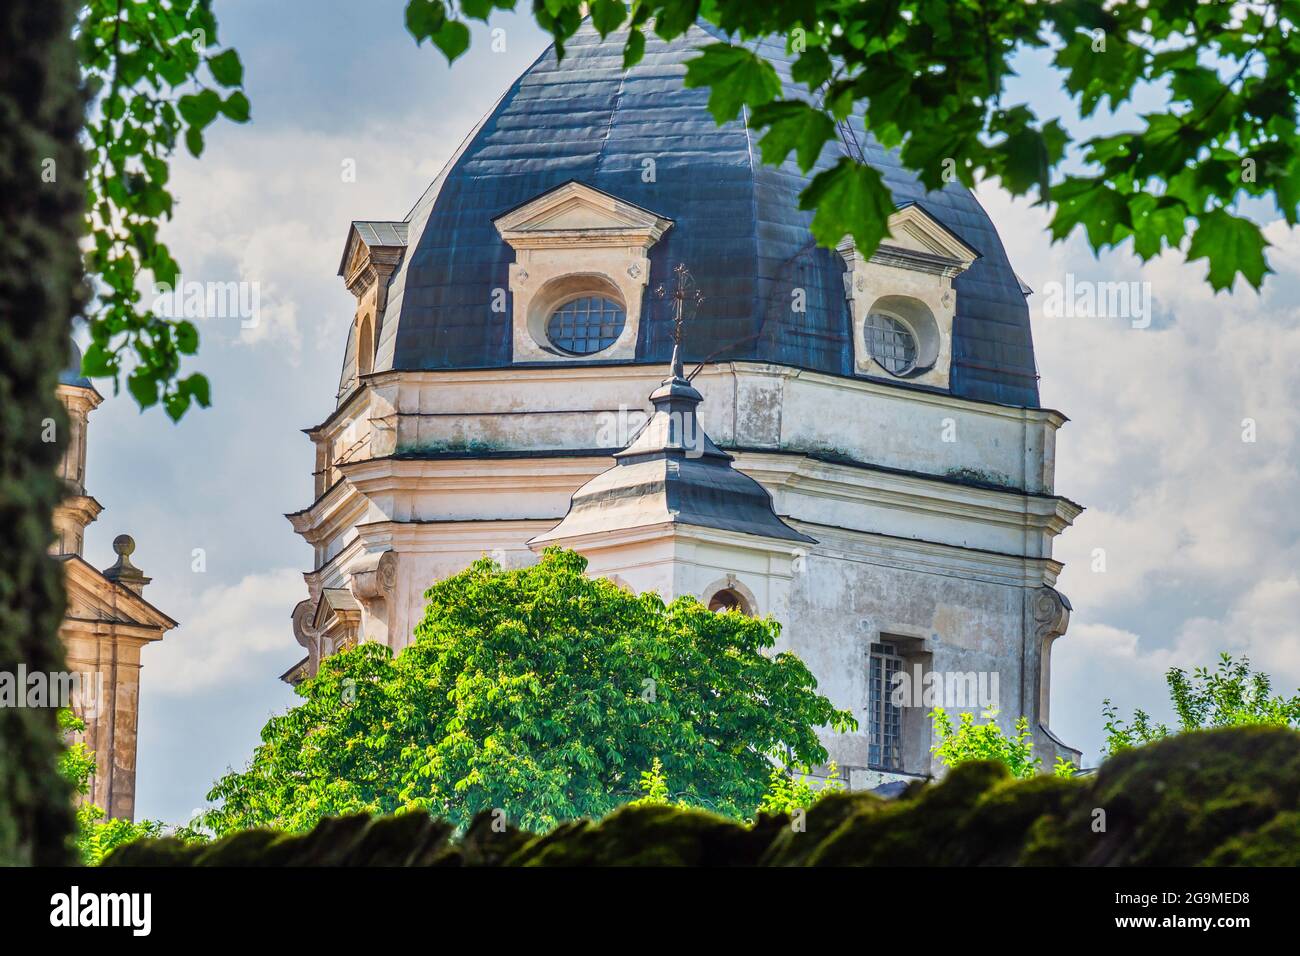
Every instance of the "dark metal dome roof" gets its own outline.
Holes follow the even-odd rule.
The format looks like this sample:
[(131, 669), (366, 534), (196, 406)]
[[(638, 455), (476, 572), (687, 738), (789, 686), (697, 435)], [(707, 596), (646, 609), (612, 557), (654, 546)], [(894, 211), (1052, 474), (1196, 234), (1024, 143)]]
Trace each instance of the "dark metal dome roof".
[[(391, 283), (374, 369), (502, 368), (511, 364), (511, 314), (491, 310), (493, 288), (508, 289), (508, 267), (514, 255), (492, 224), (500, 214), (569, 180), (577, 180), (672, 219), (676, 224), (650, 251), (649, 290), (669, 281), (674, 264), (686, 261), (707, 299), (686, 331), (685, 351), (688, 361), (744, 359), (771, 362), (845, 376), (854, 375), (850, 312), (843, 285), (844, 263), (835, 251), (817, 247), (807, 227), (812, 215), (798, 209), (798, 194), (808, 180), (792, 161), (778, 168), (760, 164), (754, 135), (740, 119), (718, 127), (707, 109), (708, 90), (683, 87), (684, 62), (715, 38), (699, 26), (671, 43), (648, 34), (645, 58), (629, 71), (622, 70), (622, 36), (602, 40), (588, 23), (569, 43), (562, 63), (550, 48), (510, 88), (408, 215), (407, 251)], [(971, 193), (956, 183), (930, 194), (866, 133), (857, 121), (856, 142), (827, 144), (818, 168), (832, 166), (845, 149), (859, 149), (884, 177), (899, 203), (918, 202), (982, 255), (958, 280), (950, 390), (958, 396), (1021, 406), (1038, 406), (1038, 392), (1027, 304), (992, 223)], [(670, 315), (648, 292), (635, 362), (667, 363), (672, 349)], [(775, 63), (792, 97), (802, 93), (788, 78), (788, 59), (780, 46), (761, 44), (761, 52)], [(789, 308), (792, 288), (805, 289), (807, 310), (797, 314)], [(655, 160), (655, 182), (642, 181), (645, 159)]]

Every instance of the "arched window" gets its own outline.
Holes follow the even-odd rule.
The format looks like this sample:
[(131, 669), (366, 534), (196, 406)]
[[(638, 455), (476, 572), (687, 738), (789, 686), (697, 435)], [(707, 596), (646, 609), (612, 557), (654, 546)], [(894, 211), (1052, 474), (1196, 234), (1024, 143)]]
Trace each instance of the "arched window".
[(622, 306), (612, 299), (601, 295), (583, 295), (563, 303), (552, 312), (546, 326), (546, 336), (552, 345), (563, 352), (574, 355), (587, 355), (597, 353), (611, 346), (617, 341), (625, 326), (626, 314)]
[(712, 595), (708, 602), (708, 609), (713, 612), (738, 611), (743, 614), (750, 615), (752, 611), (744, 597), (735, 590), (730, 588), (723, 588)]
[(370, 373), (373, 369), (375, 346), (373, 340), (372, 321), (370, 316), (366, 316), (362, 321), (357, 340), (357, 371), (359, 376)]

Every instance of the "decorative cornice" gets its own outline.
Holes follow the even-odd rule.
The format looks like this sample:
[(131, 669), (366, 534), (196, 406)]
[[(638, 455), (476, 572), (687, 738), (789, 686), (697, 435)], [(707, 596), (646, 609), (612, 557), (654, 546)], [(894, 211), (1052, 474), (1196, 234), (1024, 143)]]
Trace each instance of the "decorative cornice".
[(317, 545), (344, 531), (364, 515), (366, 507), (365, 498), (358, 498), (355, 489), (345, 480), (337, 483), (309, 507), (301, 511), (284, 515), (292, 524), (294, 531), (312, 545)]
[(654, 524), (569, 536), (562, 541), (550, 540), (531, 540), (527, 543), (531, 549), (539, 553), (550, 545), (557, 544), (586, 553), (636, 544), (661, 541), (668, 539), (723, 544), (752, 551), (760, 551), (792, 557), (806, 555), (815, 547), (816, 542), (777, 538), (699, 525), (686, 525), (671, 520)]
[[(732, 361), (707, 364), (699, 375), (748, 375), (787, 379), (806, 378), (810, 381), (894, 399), (905, 396), (908, 401), (1018, 422), (1046, 423), (1058, 429), (1070, 420), (1060, 411), (1046, 407), (1033, 408), (987, 402), (953, 395), (945, 391), (909, 385), (905, 382), (836, 375), (770, 362)], [(367, 376), (367, 382), (377, 389), (428, 384), (439, 388), (454, 384), (487, 384), (537, 381), (585, 383), (594, 381), (641, 380), (654, 376), (662, 377), (668, 366), (661, 363), (625, 363), (621, 364), (540, 366), (482, 369), (417, 370), (391, 369), (374, 372)], [(358, 393), (318, 425), (303, 431), (315, 438), (337, 426), (341, 421), (355, 416)]]
[(766, 484), (841, 500), (930, 513), (942, 516), (956, 516), (1018, 528), (1030, 528), (1059, 535), (1083, 511), (1082, 507), (1061, 496), (1031, 495), (1017, 490), (988, 488), (916, 474), (908, 474), (866, 466), (831, 463), (788, 452), (745, 451), (738, 454), (739, 465)]
[(94, 521), (103, 512), (103, 507), (93, 496), (73, 494), (63, 499), (55, 508), (55, 515), (67, 515), (76, 519), (78, 524), (83, 528)]
[(104, 400), (102, 395), (91, 385), (71, 385), (64, 383), (59, 383), (56, 387), (56, 394), (70, 411), (74, 409), (86, 414), (98, 407)]
[(811, 522), (792, 520), (793, 524), (818, 537), (819, 545), (812, 554), (848, 561), (974, 580), (1014, 587), (1039, 588), (1046, 582), (1053, 584), (1065, 565), (1050, 558), (1031, 557), (966, 547), (916, 538), (894, 536)]
[(388, 281), (399, 266), (404, 252), (404, 248), (374, 248), (364, 247), (367, 251), (355, 261), (352, 268), (345, 277), (345, 284), (349, 291), (359, 300), (373, 287), (377, 287), (376, 311), (382, 311), (386, 308)]
[[(1028, 534), (1054, 536), (1068, 527), (1082, 509), (1068, 499), (966, 485), (953, 481), (822, 461), (792, 453), (745, 451), (736, 453), (739, 467), (774, 490), (941, 518), (956, 518)], [(317, 545), (352, 528), (366, 513), (368, 499), (382, 500), (393, 495), (438, 497), (458, 493), (506, 493), (536, 504), (539, 492), (568, 493), (608, 468), (608, 456), (563, 456), (548, 457), (432, 459), (390, 458), (356, 461), (345, 466), (347, 480), (328, 496), (328, 504), (299, 514), (294, 527), (310, 542)], [(408, 550), (407, 546), (363, 530), (381, 526), (417, 528), (428, 523), (458, 523), (482, 525), (485, 535), (500, 535), (504, 523), (525, 522), (538, 533), (550, 530), (564, 516), (563, 504), (548, 513), (525, 514), (502, 518), (490, 515), (439, 518), (436, 522), (402, 520), (357, 524), (367, 550)], [(819, 526), (787, 508), (781, 509), (781, 517), (797, 526)], [(878, 534), (892, 540), (888, 533), (868, 528), (844, 529), (859, 534)], [(356, 559), (335, 557), (329, 564), (344, 568)], [(1052, 560), (1033, 555), (1007, 555), (1017, 560)], [(963, 547), (936, 543), (936, 547)]]

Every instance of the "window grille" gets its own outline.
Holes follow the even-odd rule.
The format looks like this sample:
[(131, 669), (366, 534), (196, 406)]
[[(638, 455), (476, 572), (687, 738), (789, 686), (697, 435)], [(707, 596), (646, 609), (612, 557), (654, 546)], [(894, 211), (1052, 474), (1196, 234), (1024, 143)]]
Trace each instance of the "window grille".
[(873, 768), (897, 771), (902, 770), (902, 710), (890, 701), (894, 687), (894, 677), (904, 666), (904, 660), (897, 653), (895, 645), (887, 643), (872, 643), (871, 648), (869, 678), (869, 748), (868, 763)]
[(547, 325), (547, 335), (551, 343), (562, 351), (577, 355), (593, 354), (612, 346), (623, 332), (626, 318), (623, 308), (613, 300), (600, 296), (583, 296), (563, 304), (552, 313)]
[(915, 366), (917, 354), (916, 339), (912, 332), (904, 323), (884, 313), (873, 312), (867, 316), (864, 332), (867, 350), (876, 362), (893, 375), (903, 375)]

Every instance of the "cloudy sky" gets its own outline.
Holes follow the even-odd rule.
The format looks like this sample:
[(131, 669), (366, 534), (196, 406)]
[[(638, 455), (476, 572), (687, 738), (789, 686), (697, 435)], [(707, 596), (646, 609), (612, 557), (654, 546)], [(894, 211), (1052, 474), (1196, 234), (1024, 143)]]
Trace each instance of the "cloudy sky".
[[(166, 233), (188, 279), (259, 282), (261, 322), (246, 330), (237, 319), (206, 320), (198, 367), (214, 382), (214, 405), (174, 426), (156, 409), (141, 415), (127, 396), (110, 397), (91, 418), (87, 485), (106, 510), (88, 534), (87, 558), (101, 568), (112, 562), (112, 536), (128, 531), (138, 539), (137, 563), (154, 578), (146, 595), (183, 625), (144, 654), (137, 816), (184, 822), (220, 773), (247, 760), (267, 717), (295, 701), (277, 676), (300, 657), (288, 620), (312, 556), (282, 516), (312, 500), (312, 447), (302, 432), (331, 412), (353, 300), (334, 273), (351, 219), (401, 219), (472, 126), (547, 44), (526, 16), (500, 18), (506, 50), (493, 53), (481, 28), (469, 54), (450, 69), (435, 50), (417, 48), (402, 27), (402, 0), (217, 3), (223, 40), (242, 54), (254, 122), (213, 127), (203, 159), (178, 158), (172, 177), (178, 210)], [(1053, 652), (1053, 729), (1094, 761), (1101, 741), (1100, 699), (1166, 714), (1163, 674), (1168, 667), (1209, 662), (1220, 649), (1245, 652), (1289, 690), (1300, 683), (1300, 645), (1289, 623), (1300, 594), (1297, 419), (1300, 397), (1300, 289), (1300, 240), (1265, 210), (1274, 274), (1260, 296), (1245, 288), (1215, 297), (1204, 282), (1204, 268), (1172, 256), (1144, 265), (1122, 252), (1095, 258), (1079, 238), (1049, 247), (1043, 211), (1011, 199), (993, 184), (979, 190), (1021, 277), (1039, 293), (1030, 298), (1043, 401), (1071, 417), (1058, 442), (1057, 490), (1089, 508), (1056, 545), (1067, 568), (1059, 584), (1076, 608), (1070, 630)], [(1135, 329), (1128, 319), (1058, 318), (1045, 314), (1043, 290), (1067, 277), (1149, 282), (1155, 308), (1150, 328)], [(1068, 111), (1038, 61), (1025, 61), (1015, 92), (1051, 115)], [(1254, 420), (1255, 442), (1243, 441), (1243, 419)], [(354, 162), (355, 182), (340, 174)]]

